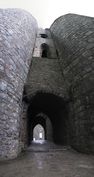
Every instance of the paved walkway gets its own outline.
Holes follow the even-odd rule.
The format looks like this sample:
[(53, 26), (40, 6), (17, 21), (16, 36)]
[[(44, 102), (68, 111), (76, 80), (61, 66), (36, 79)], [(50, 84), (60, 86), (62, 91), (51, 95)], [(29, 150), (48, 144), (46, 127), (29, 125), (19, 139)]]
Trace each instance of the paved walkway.
[(38, 146), (38, 144), (36, 145), (33, 144), (32, 147), (29, 147), (28, 151), (23, 154), (20, 155), (17, 159), (4, 162), (1, 162), (0, 165), (0, 177), (94, 177), (94, 156), (90, 155), (87, 155), (79, 153), (73, 150), (68, 147), (63, 147), (61, 150), (61, 146), (52, 146), (53, 145), (47, 147), (47, 144), (42, 145), (42, 144)]

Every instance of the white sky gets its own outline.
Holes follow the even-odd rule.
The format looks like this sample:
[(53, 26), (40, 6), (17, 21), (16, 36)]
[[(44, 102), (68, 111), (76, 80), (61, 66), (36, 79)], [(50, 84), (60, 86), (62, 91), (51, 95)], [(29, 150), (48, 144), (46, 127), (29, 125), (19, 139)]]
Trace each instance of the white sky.
[(90, 16), (94, 17), (94, 0), (0, 0), (0, 8), (20, 8), (24, 9), (28, 11), (37, 19), (39, 26), (44, 28), (48, 27), (52, 24), (55, 19), (62, 15), (69, 13), (74, 13), (84, 15)]

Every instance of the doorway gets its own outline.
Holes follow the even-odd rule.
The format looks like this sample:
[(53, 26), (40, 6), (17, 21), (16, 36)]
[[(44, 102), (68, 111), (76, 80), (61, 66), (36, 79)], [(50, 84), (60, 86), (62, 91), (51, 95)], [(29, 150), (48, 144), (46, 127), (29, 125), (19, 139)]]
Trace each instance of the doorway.
[(45, 43), (44, 42), (41, 46), (41, 57), (44, 58), (49, 58), (49, 46)]
[(33, 142), (38, 143), (43, 143), (45, 140), (45, 131), (42, 125), (40, 124), (38, 124), (34, 127), (33, 132)]

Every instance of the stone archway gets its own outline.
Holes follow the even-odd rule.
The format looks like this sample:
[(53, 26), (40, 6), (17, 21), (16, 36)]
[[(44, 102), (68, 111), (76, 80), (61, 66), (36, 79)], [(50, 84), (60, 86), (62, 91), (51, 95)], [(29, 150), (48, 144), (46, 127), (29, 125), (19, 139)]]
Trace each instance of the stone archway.
[[(52, 123), (50, 119), (50, 117), (49, 117), (45, 114), (42, 112), (39, 113), (35, 116), (33, 121), (32, 122), (32, 126), (33, 124), (32, 129), (32, 136), (33, 134), (33, 130), (36, 125), (39, 124), (44, 128), (45, 134), (45, 140), (49, 141), (53, 141), (53, 130)], [(32, 141), (33, 139), (33, 137), (31, 136)]]
[(43, 141), (41, 142), (45, 141), (45, 131), (42, 125), (41, 124), (37, 124), (33, 129), (33, 142), (40, 142)]
[[(53, 132), (52, 131), (53, 136), (52, 138), (53, 142), (61, 144), (65, 144), (64, 145), (68, 143), (68, 124), (69, 124), (68, 120), (68, 116), (67, 112), (66, 105), (65, 101), (60, 97), (50, 93), (39, 93), (41, 92), (37, 93), (31, 99), (28, 109), (28, 140), (28, 144), (30, 144), (32, 137), (33, 137), (31, 131), (35, 125), (35, 124), (40, 123), (45, 129), (46, 131), (46, 123), (45, 119), (43, 119), (44, 116), (42, 115), (46, 115), (50, 120), (52, 124), (52, 128)], [(47, 130), (46, 132), (46, 139), (47, 137)]]

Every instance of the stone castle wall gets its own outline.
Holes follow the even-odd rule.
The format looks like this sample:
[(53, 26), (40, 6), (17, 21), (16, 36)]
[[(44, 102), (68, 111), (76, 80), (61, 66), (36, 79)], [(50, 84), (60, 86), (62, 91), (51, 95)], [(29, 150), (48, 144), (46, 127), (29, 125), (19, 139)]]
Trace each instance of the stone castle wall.
[[(56, 50), (55, 49), (54, 42), (53, 42), (51, 34), (49, 30), (48, 29), (46, 30), (47, 29), (44, 30), (39, 28), (38, 31), (36, 41), (35, 47), (33, 55), (33, 57), (40, 57), (41, 59), (41, 45), (45, 43), (46, 44), (49, 46), (50, 52), (50, 57), (48, 58), (53, 58), (53, 59), (57, 58)], [(47, 35), (47, 38), (43, 38), (42, 39), (41, 34)]]
[(32, 63), (32, 64), (27, 80), (25, 87), (26, 89), (27, 97), (30, 99), (35, 93), (40, 92), (46, 92), (55, 94), (62, 97), (62, 98), (67, 99), (66, 96), (67, 95), (63, 78), (62, 79), (62, 75), (59, 64), (57, 59), (40, 58), (33, 58)]
[(80, 151), (87, 152), (94, 152), (94, 18), (87, 17), (73, 14), (67, 14), (55, 20), (50, 29), (59, 55), (59, 61), (68, 90), (70, 99), (70, 122), (71, 142), (72, 146)]
[(37, 23), (35, 19), (28, 13), (22, 10), (15, 9), (11, 9), (3, 10), (0, 9), (0, 157), (3, 158), (11, 158), (16, 157), (19, 151), (20, 122), (21, 114), (21, 103), (23, 91), (23, 87), (27, 77), (28, 72), (32, 57), (32, 54), (35, 42), (37, 30)]
[[(21, 147), (26, 145), (27, 139), (27, 115), (28, 105), (31, 98), (39, 92), (53, 94), (64, 99), (64, 105), (66, 101), (66, 105), (69, 116), (67, 120), (66, 115), (65, 116), (63, 111), (58, 109), (61, 119), (65, 119), (68, 124), (69, 132), (68, 138), (70, 138), (70, 144), (76, 149), (83, 152), (94, 152), (94, 81), (94, 18), (86, 17), (73, 14), (65, 15), (55, 20), (50, 29), (38, 29), (36, 20), (28, 13), (22, 10), (14, 9), (9, 9), (5, 10), (0, 10), (0, 158), (4, 159), (7, 158), (13, 158), (17, 156), (21, 149)], [(49, 46), (51, 53), (50, 57), (43, 57), (40, 55), (42, 51), (41, 46), (44, 43)], [(48, 37), (46, 39), (42, 38), (40, 34), (46, 33)], [(62, 122), (61, 129), (65, 128)], [(23, 104), (22, 101), (22, 96), (23, 98)], [(59, 128), (56, 130), (59, 131)]]
[[(30, 69), (27, 80), (25, 87), (26, 89), (26, 94), (29, 99), (37, 92), (39, 92), (39, 91), (52, 93), (60, 96), (64, 98), (67, 94), (66, 95), (66, 90), (64, 80), (62, 74), (57, 57), (56, 52), (54, 45), (53, 39), (51, 38), (51, 34), (49, 30), (47, 30), (39, 29), (38, 31), (35, 45), (35, 49), (33, 54), (32, 65), (31, 64)], [(47, 57), (42, 57), (41, 58), (40, 53), (42, 53), (41, 44), (43, 44), (44, 43), (48, 45), (50, 50), (50, 54), (49, 58)], [(47, 38), (45, 38), (41, 37), (41, 34), (46, 34), (47, 36)]]

